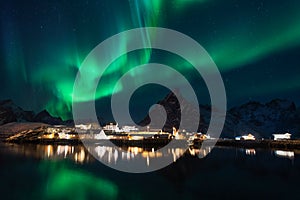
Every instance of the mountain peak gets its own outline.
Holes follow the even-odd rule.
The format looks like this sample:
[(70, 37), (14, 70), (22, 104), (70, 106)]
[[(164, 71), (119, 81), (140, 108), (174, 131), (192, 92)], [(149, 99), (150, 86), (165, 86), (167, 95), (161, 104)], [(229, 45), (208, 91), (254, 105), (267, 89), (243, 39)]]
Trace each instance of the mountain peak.
[(266, 102), (266, 106), (270, 107), (271, 108), (278, 109), (295, 110), (296, 110), (296, 106), (294, 102), (284, 99), (275, 99), (271, 101), (267, 103)]
[(25, 111), (20, 107), (15, 104), (12, 100), (8, 99), (0, 101), (0, 125), (6, 124), (12, 122), (41, 122), (49, 124), (62, 124), (64, 123), (61, 118), (52, 117), (46, 110), (41, 111), (41, 112), (36, 115), (31, 111)]
[[(178, 90), (173, 91), (175, 92), (171, 92), (166, 95), (166, 97), (156, 103), (164, 107), (165, 111), (166, 111), (167, 117), (166, 121), (163, 127), (158, 127), (158, 123), (160, 125), (161, 120), (159, 120), (164, 118), (161, 116), (159, 116), (161, 112), (157, 109), (154, 109), (139, 123), (141, 126), (145, 126), (151, 123), (155, 128), (157, 128), (161, 129), (166, 132), (171, 132), (173, 131), (173, 127), (179, 128), (181, 122), (183, 122), (184, 123), (186, 127), (193, 127), (195, 126), (191, 124), (199, 123), (199, 116), (197, 116), (197, 111), (195, 105), (194, 105), (190, 103), (182, 96)], [(152, 119), (157, 121), (151, 122), (150, 115), (152, 116), (156, 115), (157, 119)], [(181, 121), (182, 112), (185, 116), (189, 116), (188, 119), (182, 119)], [(194, 121), (194, 119), (197, 119), (197, 122)]]
[(63, 120), (59, 117), (55, 117), (51, 116), (49, 112), (46, 110), (42, 110), (42, 111), (35, 115), (34, 120), (34, 121), (39, 122), (40, 122), (53, 125), (56, 124), (63, 124)]
[(6, 100), (0, 101), (0, 125), (5, 124), (11, 122), (19, 122), (32, 121), (32, 119), (34, 115), (34, 113), (29, 111), (25, 111), (21, 108), (16, 105), (12, 100), (8, 99)]

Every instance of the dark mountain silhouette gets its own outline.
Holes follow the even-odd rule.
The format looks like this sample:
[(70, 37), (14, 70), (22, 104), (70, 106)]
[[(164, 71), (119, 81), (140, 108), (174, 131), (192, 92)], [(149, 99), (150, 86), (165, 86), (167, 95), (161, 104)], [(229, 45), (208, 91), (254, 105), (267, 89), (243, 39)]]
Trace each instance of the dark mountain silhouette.
[(0, 125), (6, 124), (12, 122), (40, 122), (53, 125), (54, 124), (68, 124), (72, 122), (68, 121), (64, 121), (60, 118), (54, 117), (49, 114), (46, 110), (44, 110), (39, 113), (35, 115), (33, 111), (25, 111), (14, 103), (12, 100), (2, 100), (4, 101), (0, 101)]
[(64, 124), (65, 122), (59, 117), (54, 117), (49, 114), (48, 111), (44, 110), (40, 112), (34, 116), (33, 120), (36, 122), (40, 122), (53, 125), (56, 124)]
[(0, 101), (0, 125), (2, 125), (11, 122), (22, 122), (33, 121), (34, 113), (30, 111), (25, 111), (21, 108), (14, 104), (12, 100), (2, 100), (4, 101)]
[[(183, 98), (181, 94), (177, 92), (176, 95), (171, 92), (163, 99), (156, 103), (164, 107), (166, 112), (167, 116), (166, 122), (162, 129), (163, 131), (168, 132), (172, 132), (174, 126), (177, 130), (180, 125), (181, 119), (181, 113), (185, 113), (182, 115), (188, 116), (187, 119), (182, 119), (186, 126), (187, 127), (192, 127), (190, 123), (195, 123), (194, 120), (200, 121), (199, 130), (206, 130), (207, 128), (205, 123), (204, 115), (198, 116), (197, 111), (195, 106)], [(159, 125), (163, 119), (162, 114), (160, 110), (155, 108), (149, 114), (155, 116), (153, 123), (149, 115), (147, 115), (138, 125), (144, 126), (148, 125), (151, 121), (152, 128), (162, 128)], [(208, 116), (210, 112), (209, 110), (210, 108), (206, 106), (200, 106), (203, 108), (203, 112)]]

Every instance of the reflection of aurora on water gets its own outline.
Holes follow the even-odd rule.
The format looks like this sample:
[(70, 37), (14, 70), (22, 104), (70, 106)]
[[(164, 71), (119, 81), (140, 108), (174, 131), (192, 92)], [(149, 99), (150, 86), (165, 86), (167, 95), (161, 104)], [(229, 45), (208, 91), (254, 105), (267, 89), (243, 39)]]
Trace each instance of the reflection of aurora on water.
[[(71, 160), (65, 159), (63, 155), (56, 160), (54, 156), (58, 150), (53, 147), (53, 159), (47, 156), (47, 145), (41, 146), (39, 156), (43, 157), (36, 157), (34, 153), (37, 153), (37, 147), (33, 145), (13, 145), (1, 143), (1, 165), (3, 170), (1, 170), (2, 195), (4, 199), (9, 199), (13, 197), (20, 199), (64, 199), (157, 199), (157, 195), (163, 195), (164, 199), (178, 199), (178, 196), (199, 198), (199, 188), (205, 189), (201, 196), (208, 200), (212, 192), (208, 188), (214, 188), (218, 182), (224, 189), (219, 193), (218, 199), (224, 198), (224, 192), (228, 190), (230, 194), (237, 190), (241, 191), (241, 195), (246, 194), (254, 199), (264, 191), (263, 195), (270, 196), (270, 191), (276, 187), (275, 193), (272, 197), (273, 200), (278, 196), (282, 195), (282, 191), (288, 191), (285, 195), (290, 194), (291, 200), (293, 195), (297, 195), (297, 182), (299, 179), (299, 159), (300, 152), (296, 150), (289, 150), (294, 152), (295, 157), (291, 160), (275, 156), (274, 150), (256, 149), (256, 155), (248, 156), (238, 148), (219, 147), (215, 147), (209, 155), (204, 159), (199, 159), (196, 157), (183, 157), (170, 166), (162, 170), (156, 172), (136, 175), (132, 174), (117, 172), (98, 162), (82, 163), (76, 163)], [(249, 193), (249, 188), (244, 187), (245, 184), (251, 184), (255, 193)], [(131, 148), (130, 152), (138, 152), (140, 148)], [(154, 191), (163, 187), (163, 194)], [(104, 147), (104, 157), (108, 154)], [(113, 157), (111, 157), (111, 162), (114, 163)], [(232, 184), (227, 184), (230, 179)], [(267, 188), (261, 186), (261, 184), (267, 186)], [(117, 160), (121, 159), (120, 154)], [(148, 152), (153, 150), (147, 149)]]

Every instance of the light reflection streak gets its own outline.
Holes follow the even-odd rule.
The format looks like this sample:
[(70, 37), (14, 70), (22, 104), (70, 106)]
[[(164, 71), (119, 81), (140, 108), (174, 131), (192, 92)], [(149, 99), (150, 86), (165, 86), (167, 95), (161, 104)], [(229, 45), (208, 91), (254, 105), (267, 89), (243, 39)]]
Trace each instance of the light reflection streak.
[(256, 150), (254, 149), (245, 149), (246, 156), (247, 155), (256, 155)]
[(44, 145), (40, 144), (36, 145), (19, 145), (15, 144), (8, 147), (12, 150), (12, 152), (18, 153), (24, 155), (32, 157), (40, 158), (48, 160), (71, 160), (79, 164), (91, 162), (95, 162), (97, 158), (107, 163), (114, 163), (115, 165), (124, 163), (128, 163), (132, 161), (141, 161), (144, 165), (149, 167), (152, 163), (152, 165), (157, 161), (165, 159), (170, 156), (174, 162), (182, 155), (187, 153), (192, 156), (199, 156), (200, 159), (205, 156), (213, 149), (209, 147), (204, 149), (190, 149), (186, 152), (186, 150), (181, 148), (175, 147), (166, 149), (164, 152), (158, 151), (154, 148), (128, 147), (122, 147), (101, 145), (97, 144), (96, 146), (92, 147), (88, 147), (92, 152), (93, 150), (95, 154), (92, 156), (89, 152), (84, 146), (80, 145)]
[(274, 151), (274, 152), (277, 157), (282, 157), (292, 159), (294, 159), (295, 154), (294, 151), (277, 150)]
[(202, 158), (204, 157), (210, 153), (212, 151), (213, 147), (207, 146), (209, 147), (201, 148), (202, 149), (189, 148), (189, 151), (190, 155), (195, 156), (199, 156), (197, 157)]
[[(96, 158), (108, 163), (112, 163), (117, 164), (121, 162), (129, 162), (133, 160), (144, 160), (144, 163), (149, 167), (152, 161), (156, 160), (163, 159), (170, 155), (174, 163), (182, 155), (184, 154), (186, 150), (181, 148), (170, 148), (163, 152), (158, 151), (154, 148), (149, 148), (147, 149), (139, 147), (130, 147), (122, 148), (115, 146), (104, 146), (98, 145), (93, 148)], [(37, 152), (43, 152), (42, 155), (35, 155), (39, 157), (56, 160), (57, 159), (69, 159), (74, 161), (77, 163), (82, 163), (87, 162), (91, 160), (94, 161), (94, 158), (90, 159), (92, 157), (89, 153), (84, 146), (76, 145), (73, 146), (69, 145), (37, 145)], [(196, 149), (190, 148), (187, 152), (192, 156), (199, 156), (199, 158), (205, 157), (212, 150), (211, 146), (203, 149)]]
[[(171, 153), (173, 162), (176, 162), (177, 159), (186, 152), (186, 150), (181, 148), (173, 148), (167, 149), (165, 153), (159, 151), (155, 151), (155, 149), (153, 148), (147, 149), (139, 147), (132, 147), (122, 148), (115, 146), (99, 146), (101, 145), (94, 147), (94, 150), (96, 157), (105, 163), (111, 163), (113, 160), (115, 164), (119, 164), (121, 162), (129, 162), (132, 160), (144, 160), (146, 165), (149, 167), (152, 159), (157, 159), (157, 160), (166, 158)], [(208, 148), (200, 149), (189, 149), (188, 153), (193, 156), (197, 156), (200, 158), (204, 157), (211, 152), (212, 148), (213, 147), (206, 147)]]
[(82, 145), (46, 145), (40, 144), (36, 145), (34, 144), (30, 144), (22, 145), (14, 144), (9, 146), (8, 145), (8, 149), (13, 153), (21, 154), (26, 156), (45, 159), (56, 160), (61, 160), (66, 159), (75, 161), (77, 163), (82, 163), (91, 161), (95, 161), (92, 157)]

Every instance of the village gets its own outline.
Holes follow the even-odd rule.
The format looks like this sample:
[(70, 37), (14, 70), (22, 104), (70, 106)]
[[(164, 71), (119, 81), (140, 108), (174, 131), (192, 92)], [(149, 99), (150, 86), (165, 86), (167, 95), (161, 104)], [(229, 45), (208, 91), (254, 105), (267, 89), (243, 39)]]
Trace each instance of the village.
[(110, 141), (119, 146), (127, 146), (154, 147), (159, 148), (166, 145), (173, 140), (179, 143), (183, 142), (194, 148), (201, 148), (202, 143), (204, 142), (209, 145), (240, 147), (241, 148), (267, 148), (300, 149), (300, 141), (296, 138), (292, 138), (292, 134), (288, 133), (277, 133), (272, 135), (272, 138), (256, 138), (253, 134), (249, 133), (244, 135), (236, 136), (233, 138), (214, 138), (209, 135), (200, 132), (196, 133), (183, 130), (178, 130), (174, 127), (171, 133), (162, 131), (161, 129), (152, 128), (148, 126), (140, 128), (130, 125), (126, 125), (119, 127), (118, 123), (109, 123), (101, 128), (92, 124), (79, 124), (72, 127), (60, 125), (50, 125), (46, 127), (42, 127), (31, 130), (22, 131), (7, 138), (5, 141), (15, 143), (31, 143), (54, 144), (79, 144), (86, 141), (93, 143), (101, 141), (103, 142)]

